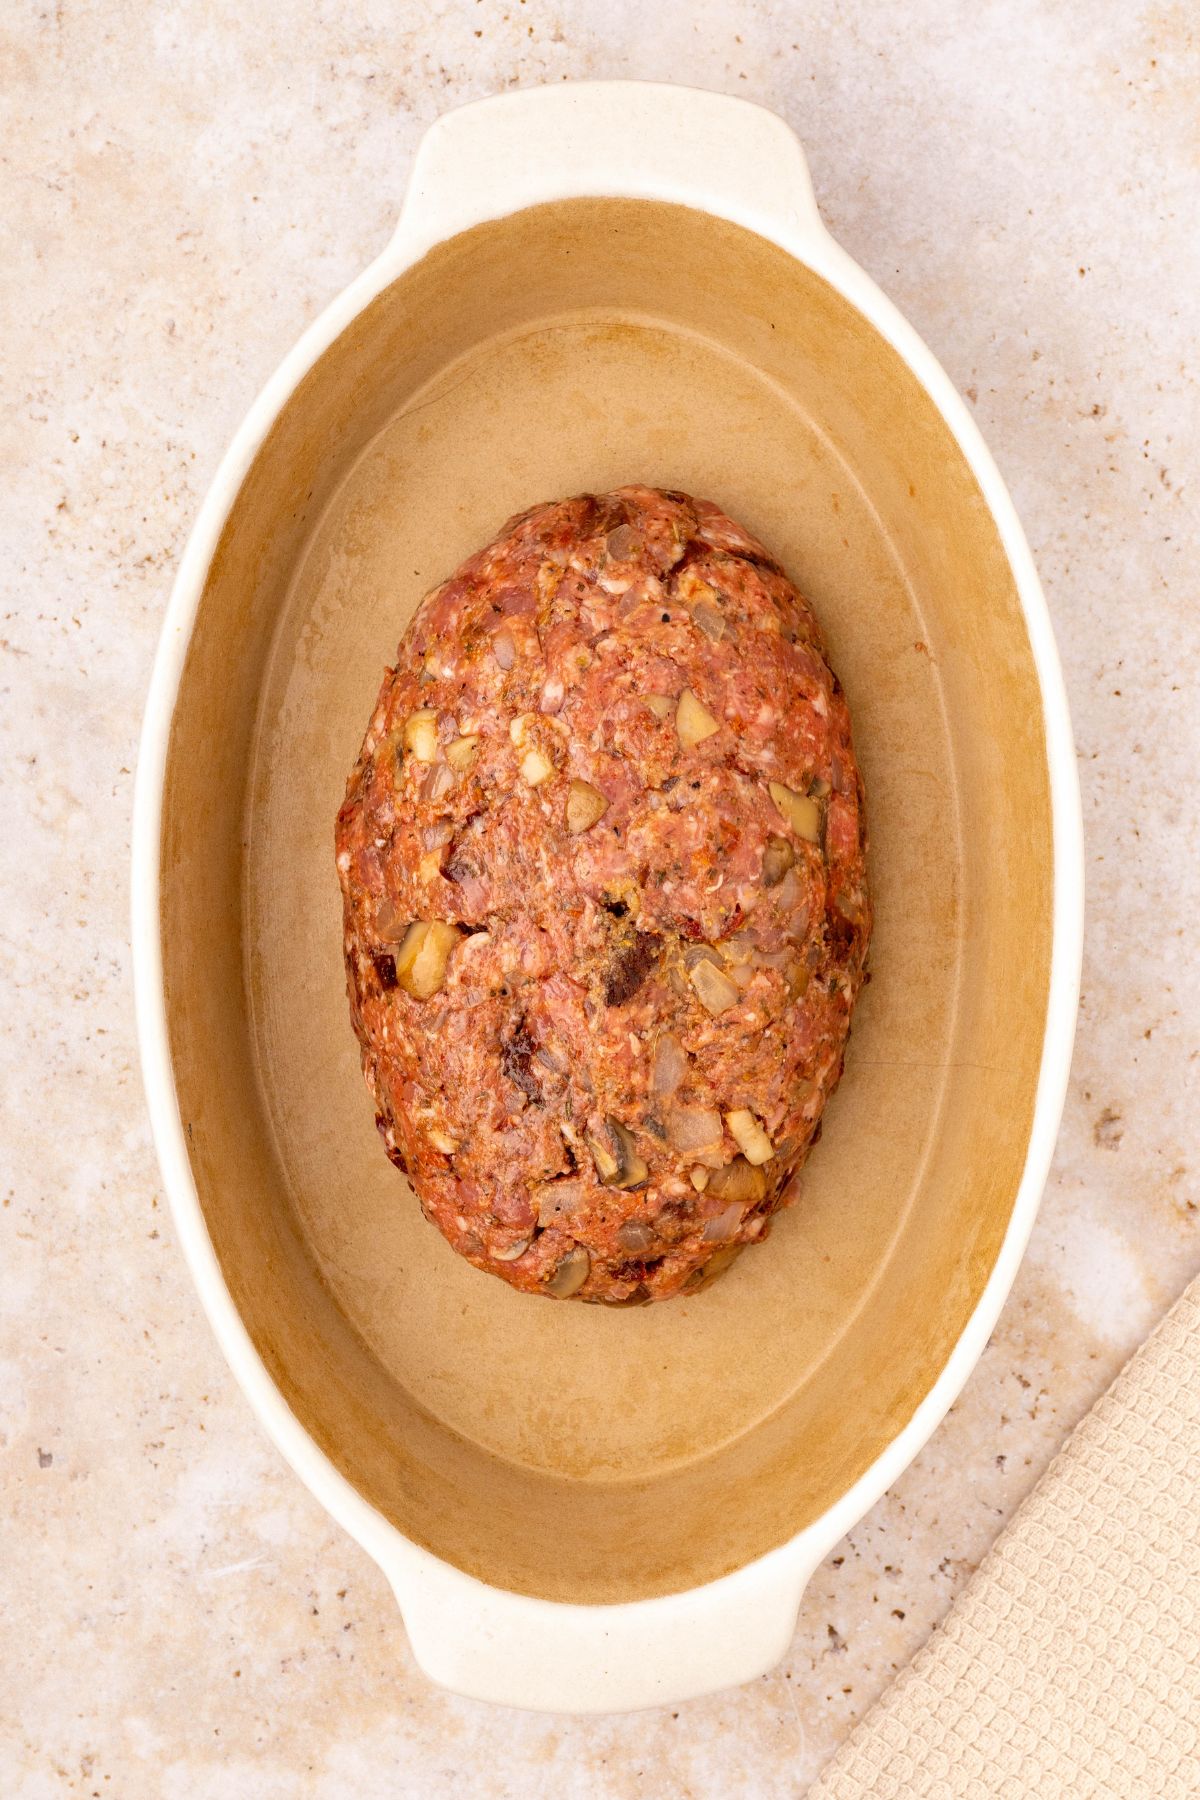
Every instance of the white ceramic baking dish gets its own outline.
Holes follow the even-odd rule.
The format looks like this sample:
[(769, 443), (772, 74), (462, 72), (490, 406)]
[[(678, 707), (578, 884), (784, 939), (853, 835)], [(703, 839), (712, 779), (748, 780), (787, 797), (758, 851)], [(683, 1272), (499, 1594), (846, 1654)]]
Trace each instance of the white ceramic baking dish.
[[(784, 1655), (810, 1573), (918, 1451), (963, 1385), (1008, 1292), (1047, 1175), (1069, 1066), (1081, 945), (1081, 840), (1073, 744), (1049, 620), (1018, 519), (969, 414), (927, 348), (820, 224), (800, 146), (778, 118), (734, 98), (620, 82), (514, 93), (448, 114), (422, 140), (395, 239), (308, 331), (253, 406), (217, 473), (179, 567), (148, 700), (134, 813), (133, 938), (141, 1052), (155, 1139), (181, 1241), (214, 1331), (261, 1421), (302, 1479), (388, 1575), (421, 1667), (455, 1691), (520, 1706), (583, 1711), (651, 1706), (749, 1680)], [(331, 823), (384, 663), (419, 595), (514, 511), (555, 494), (643, 480), (709, 494), (771, 544), (818, 605), (850, 698), (870, 802), (877, 923), (873, 976), (803, 1198), (762, 1247), (702, 1295), (628, 1314), (522, 1297), (455, 1260), (378, 1151), (345, 1011)]]

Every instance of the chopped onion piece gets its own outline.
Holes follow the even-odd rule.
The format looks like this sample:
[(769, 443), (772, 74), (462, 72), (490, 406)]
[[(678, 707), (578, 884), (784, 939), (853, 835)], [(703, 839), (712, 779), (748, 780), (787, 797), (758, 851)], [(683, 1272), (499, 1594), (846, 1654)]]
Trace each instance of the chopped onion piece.
[(697, 962), (690, 971), (691, 981), (697, 995), (706, 1010), (715, 1016), (722, 1013), (738, 1002), (738, 990), (731, 980), (710, 961), (706, 959)]
[(721, 1116), (715, 1109), (699, 1106), (679, 1106), (667, 1115), (666, 1123), (669, 1140), (674, 1148), (686, 1154), (694, 1154), (711, 1148), (720, 1143), (722, 1136)]
[(510, 631), (505, 628), (496, 632), (492, 640), (492, 651), (497, 663), (502, 670), (511, 670), (514, 665), (516, 657), (516, 643)]
[(459, 1148), (459, 1141), (447, 1133), (437, 1128), (432, 1128), (427, 1131), (428, 1139), (438, 1151), (447, 1156), (453, 1155)]
[(707, 1221), (703, 1233), (703, 1240), (707, 1242), (723, 1242), (734, 1236), (742, 1222), (744, 1215), (743, 1205), (735, 1200), (726, 1205), (720, 1213)]
[(397, 909), (392, 899), (386, 896), (381, 899), (375, 915), (375, 929), (379, 937), (386, 943), (399, 943), (403, 938), (411, 921)]
[(646, 696), (645, 703), (655, 717), (661, 720), (665, 720), (675, 708), (676, 703), (670, 696), (657, 694)]
[(692, 619), (700, 630), (713, 642), (719, 641), (725, 633), (725, 620), (719, 610), (709, 601), (702, 599), (692, 609)]
[(686, 1056), (676, 1038), (668, 1032), (659, 1036), (655, 1048), (651, 1077), (651, 1092), (657, 1099), (670, 1098), (675, 1093), (687, 1072), (688, 1064)]
[(615, 560), (629, 560), (637, 556), (641, 549), (641, 540), (635, 528), (628, 524), (622, 524), (608, 533), (605, 542), (607, 556)]
[(583, 1203), (586, 1193), (587, 1184), (582, 1177), (565, 1177), (540, 1184), (532, 1190), (532, 1197), (539, 1223), (543, 1228), (555, 1224), (576, 1211)]
[(620, 1247), (636, 1257), (658, 1246), (659, 1240), (654, 1230), (645, 1220), (631, 1219), (621, 1223), (616, 1234)]
[(425, 803), (433, 803), (443, 798), (453, 788), (455, 779), (453, 771), (446, 762), (438, 762), (430, 766), (423, 780), (420, 791), (420, 798)]
[(708, 1186), (711, 1176), (711, 1171), (703, 1165), (695, 1165), (689, 1172), (691, 1184), (699, 1192), (703, 1192)]
[(773, 835), (768, 838), (764, 852), (762, 870), (762, 879), (764, 887), (771, 888), (777, 886), (794, 864), (794, 852), (789, 842), (784, 838)]

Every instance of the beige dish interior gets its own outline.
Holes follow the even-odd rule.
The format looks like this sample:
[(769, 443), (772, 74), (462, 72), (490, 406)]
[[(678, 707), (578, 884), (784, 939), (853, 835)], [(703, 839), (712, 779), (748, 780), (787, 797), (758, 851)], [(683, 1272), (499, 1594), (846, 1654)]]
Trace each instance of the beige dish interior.
[[(493, 1584), (556, 1599), (614, 1602), (692, 1587), (779, 1545), (829, 1507), (906, 1423), (964, 1327), (996, 1258), (1024, 1160), (1047, 1000), (1051, 866), (1049, 802), (1038, 687), (1012, 577), (985, 504), (941, 417), (895, 354), (836, 292), (771, 244), (704, 214), (651, 202), (588, 200), (537, 208), (470, 232), (437, 249), (375, 301), (302, 383), (243, 484), (204, 591), (171, 736), (163, 843), (163, 942), (177, 1088), (202, 1205), (229, 1287), (258, 1349), (297, 1417), (355, 1485), (415, 1542)], [(627, 1313), (523, 1297), (454, 1258), (378, 1145), (344, 999), (332, 824), (384, 667), (419, 597), (513, 512), (544, 498), (638, 480), (709, 495), (769, 543), (817, 605), (851, 703), (868, 792), (877, 916), (873, 973), (800, 1205), (723, 1279), (697, 1297)]]

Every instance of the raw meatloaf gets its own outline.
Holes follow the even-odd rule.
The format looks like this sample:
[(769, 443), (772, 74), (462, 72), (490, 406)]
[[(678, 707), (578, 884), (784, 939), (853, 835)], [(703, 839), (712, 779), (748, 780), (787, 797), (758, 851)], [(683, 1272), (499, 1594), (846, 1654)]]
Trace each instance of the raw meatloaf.
[(661, 1299), (699, 1287), (766, 1231), (818, 1134), (822, 1110), (837, 1081), (870, 936), (863, 799), (845, 700), (812, 612), (766, 549), (706, 500), (630, 486), (539, 506), (517, 517), (422, 603), (385, 678), (336, 826), (349, 993), (365, 1076), (389, 1158), (408, 1175), (424, 1212), (462, 1256), (526, 1292), (619, 1304)]

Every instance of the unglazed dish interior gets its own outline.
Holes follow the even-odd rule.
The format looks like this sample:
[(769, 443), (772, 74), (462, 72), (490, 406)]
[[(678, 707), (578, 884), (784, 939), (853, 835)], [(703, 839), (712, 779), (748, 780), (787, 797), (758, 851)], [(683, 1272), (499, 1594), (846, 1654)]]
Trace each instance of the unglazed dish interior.
[[(325, 354), (291, 399), (241, 487), (204, 590), (171, 733), (163, 836), (162, 931), (169, 1025), (179, 1101), (202, 1208), (229, 1288), (257, 1349), (294, 1413), (342, 1472), (407, 1537), (490, 1584), (556, 1600), (612, 1602), (677, 1592), (716, 1577), (781, 1544), (828, 1509), (908, 1421), (968, 1321), (1000, 1247), (1023, 1164), (1036, 1089), (1049, 977), (1052, 830), (1039, 689), (1016, 590), (989, 512), (944, 421), (897, 355), (837, 292), (774, 245), (703, 213), (650, 201), (580, 200), (535, 208), (463, 233), (394, 281)], [(870, 983), (856, 1013), (845, 1073), (794, 1208), (707, 1291), (629, 1312), (524, 1296), (456, 1259), (378, 1143), (345, 1000), (332, 826), (384, 667), (420, 597), (513, 513), (546, 498), (638, 481), (711, 497), (769, 545), (816, 607), (850, 703), (867, 791), (876, 922)]]

